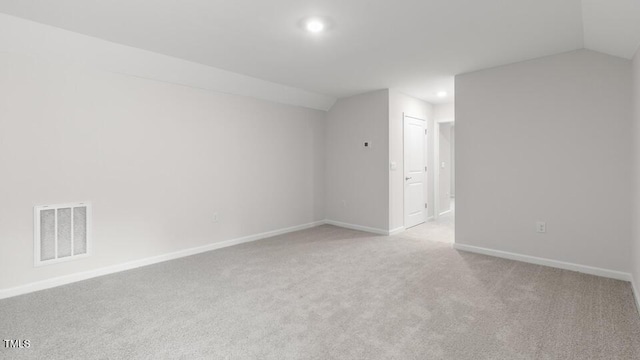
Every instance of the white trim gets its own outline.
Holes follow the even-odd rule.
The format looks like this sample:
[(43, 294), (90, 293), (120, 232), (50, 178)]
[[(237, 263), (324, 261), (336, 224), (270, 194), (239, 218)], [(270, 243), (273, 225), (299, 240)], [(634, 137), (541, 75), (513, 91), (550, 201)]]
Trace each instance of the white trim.
[(438, 219), (440, 215), (439, 213), (440, 209), (440, 165), (441, 167), (439, 145), (440, 141), (440, 122), (434, 121), (434, 137), (433, 141), (434, 145), (433, 149), (434, 153), (434, 157), (433, 158), (434, 162), (433, 166), (434, 180), (433, 188), (434, 194), (434, 220)]
[(228, 71), (221, 69), (141, 49), (112, 42), (5, 14), (0, 14), (0, 55), (9, 54), (18, 54), (42, 61), (72, 65), (185, 86), (222, 93), (250, 97), (290, 105), (328, 111), (337, 100), (333, 97)]
[(391, 231), (371, 227), (352, 224), (327, 219), (325, 222), (327, 224), (349, 229), (354, 230), (362, 231), (382, 235), (389, 235)]
[[(441, 216), (446, 214), (452, 210), (450, 209), (440, 213), (441, 204), (440, 199), (441, 184), (440, 183), (441, 168), (440, 145), (440, 128), (442, 124), (451, 124), (455, 122), (451, 119), (447, 120), (442, 120), (434, 122), (434, 187), (433, 185), (434, 193), (434, 214), (435, 220)], [(455, 174), (454, 173), (451, 180), (456, 181)], [(455, 149), (452, 153), (452, 157), (455, 156)], [(455, 159), (453, 163), (455, 167)], [(454, 148), (455, 146), (455, 139), (454, 141)], [(452, 171), (455, 173), (455, 170)], [(449, 194), (452, 198), (451, 194)]]
[(486, 255), (513, 260), (528, 263), (579, 272), (592, 275), (626, 281), (631, 281), (632, 277), (630, 273), (628, 273), (612, 270), (571, 263), (549, 259), (536, 257), (520, 254), (485, 248), (462, 244), (454, 243), (453, 248), (458, 250)]
[(317, 221), (311, 223), (270, 231), (225, 241), (210, 244), (203, 246), (178, 251), (170, 253), (101, 268), (73, 274), (62, 276), (5, 289), (0, 289), (0, 299), (7, 298), (64, 285), (101, 276), (120, 272), (154, 264), (223, 248), (231, 246), (263, 239), (279, 235), (323, 225), (326, 221)]
[(403, 226), (396, 228), (388, 231), (388, 235), (395, 235), (401, 233), (405, 231), (405, 227)]
[(426, 125), (426, 119), (424, 119), (422, 118), (409, 115), (407, 115), (407, 114), (403, 112), (403, 118), (410, 118), (416, 120), (422, 121), (425, 122), (425, 127)]
[(429, 216), (426, 220), (427, 222), (432, 221), (436, 220), (435, 219), (435, 217), (433, 216)]

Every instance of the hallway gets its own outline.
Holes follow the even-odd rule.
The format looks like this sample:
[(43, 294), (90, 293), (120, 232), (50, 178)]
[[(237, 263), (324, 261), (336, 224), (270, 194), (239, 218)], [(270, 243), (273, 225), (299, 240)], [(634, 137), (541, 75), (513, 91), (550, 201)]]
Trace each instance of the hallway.
[(419, 239), (423, 239), (453, 244), (455, 239), (455, 204), (452, 198), (451, 205), (452, 211), (446, 214), (441, 216), (436, 220), (432, 220), (411, 228), (396, 236), (400, 236), (406, 238)]

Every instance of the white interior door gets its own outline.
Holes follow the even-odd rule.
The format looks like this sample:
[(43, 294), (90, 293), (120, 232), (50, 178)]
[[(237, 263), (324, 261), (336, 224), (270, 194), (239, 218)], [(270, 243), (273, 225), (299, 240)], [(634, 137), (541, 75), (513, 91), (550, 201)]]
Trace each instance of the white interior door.
[(426, 167), (425, 150), (426, 126), (425, 121), (418, 119), (405, 116), (404, 121), (404, 216), (405, 228), (409, 228), (425, 222), (425, 217), (426, 206), (425, 197)]

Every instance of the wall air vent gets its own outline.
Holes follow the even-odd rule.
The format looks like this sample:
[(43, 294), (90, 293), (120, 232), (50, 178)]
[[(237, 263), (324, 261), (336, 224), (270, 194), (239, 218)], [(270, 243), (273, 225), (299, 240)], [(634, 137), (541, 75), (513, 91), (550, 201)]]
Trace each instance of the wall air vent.
[(38, 206), (34, 207), (34, 266), (40, 266), (73, 260), (84, 257), (89, 256), (91, 252), (91, 204), (87, 202), (70, 204)]

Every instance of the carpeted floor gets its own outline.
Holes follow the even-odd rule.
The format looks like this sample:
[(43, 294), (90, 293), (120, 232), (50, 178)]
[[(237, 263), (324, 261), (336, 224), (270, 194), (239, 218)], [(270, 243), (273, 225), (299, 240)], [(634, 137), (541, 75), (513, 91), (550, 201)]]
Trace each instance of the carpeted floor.
[(30, 349), (0, 349), (1, 359), (437, 359), (640, 359), (640, 321), (628, 283), (578, 273), (455, 251), (449, 244), (400, 235), (388, 237), (324, 226), (185, 258), (0, 301), (0, 337), (31, 340)]

